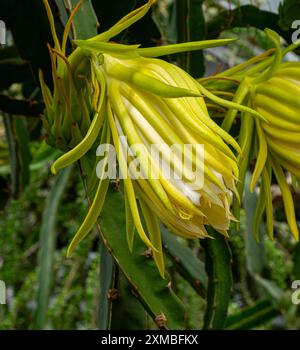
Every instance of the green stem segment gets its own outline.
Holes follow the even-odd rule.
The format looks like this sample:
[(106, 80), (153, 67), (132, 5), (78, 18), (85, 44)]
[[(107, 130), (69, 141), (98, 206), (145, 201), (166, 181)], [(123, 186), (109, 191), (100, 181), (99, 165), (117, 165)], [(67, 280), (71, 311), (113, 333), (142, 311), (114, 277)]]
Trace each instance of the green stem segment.
[(226, 239), (218, 233), (209, 228), (208, 233), (214, 239), (207, 239), (202, 241), (202, 244), (205, 250), (206, 258), (205, 264), (208, 276), (207, 305), (204, 317), (204, 329), (223, 329), (225, 326), (232, 285), (231, 258), (231, 251), (228, 243)]

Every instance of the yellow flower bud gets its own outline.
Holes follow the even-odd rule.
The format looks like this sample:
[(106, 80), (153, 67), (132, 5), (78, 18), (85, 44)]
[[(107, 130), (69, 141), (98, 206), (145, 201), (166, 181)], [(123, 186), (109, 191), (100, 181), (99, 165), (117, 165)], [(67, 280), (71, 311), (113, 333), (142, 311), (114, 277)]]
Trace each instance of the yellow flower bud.
[[(53, 63), (54, 89), (53, 97), (44, 83), (42, 75), (40, 77), (46, 107), (45, 118), (47, 127), (54, 139), (60, 131), (67, 140), (65, 135), (69, 133), (74, 143), (75, 133), (70, 132), (74, 117), (82, 137), (71, 150), (55, 161), (51, 168), (54, 173), (83, 157), (95, 143), (106, 144), (112, 142), (116, 150), (121, 176), (124, 181), (126, 214), (127, 220), (133, 223), (140, 237), (148, 247), (152, 247), (154, 259), (162, 276), (164, 270), (159, 223), (159, 219), (176, 234), (188, 238), (203, 238), (208, 236), (204, 225), (209, 225), (222, 234), (226, 235), (231, 220), (230, 205), (232, 193), (236, 193), (235, 183), (238, 176), (238, 170), (234, 153), (227, 143), (239, 152), (239, 146), (234, 139), (217, 125), (209, 116), (202, 93), (208, 93), (209, 97), (234, 108), (249, 109), (213, 96), (183, 70), (176, 66), (156, 58), (160, 52), (164, 54), (198, 49), (227, 43), (231, 41), (227, 39), (171, 45), (161, 48), (140, 49), (138, 45), (125, 45), (113, 43), (107, 41), (145, 14), (153, 2), (153, 0), (127, 16), (106, 32), (88, 40), (76, 40), (77, 49), (66, 59), (63, 50), (56, 49), (49, 52), (56, 57)], [(108, 155), (101, 158), (102, 167), (97, 167), (99, 180), (97, 190), (87, 216), (73, 239), (68, 250), (68, 255), (82, 239), (90, 232), (102, 209), (109, 183), (109, 179), (105, 175), (105, 168), (110, 166)], [(126, 230), (128, 243), (131, 250), (134, 232), (129, 225)], [(144, 217), (145, 227), (142, 223), (141, 213)], [(156, 146), (157, 154), (152, 152)]]
[(253, 98), (253, 106), (266, 118), (269, 123), (261, 123), (267, 141), (268, 147), (276, 159), (284, 168), (288, 170), (300, 180), (300, 103), (299, 99), (300, 89), (300, 63), (283, 63), (272, 77), (266, 82), (260, 84), (257, 88)]

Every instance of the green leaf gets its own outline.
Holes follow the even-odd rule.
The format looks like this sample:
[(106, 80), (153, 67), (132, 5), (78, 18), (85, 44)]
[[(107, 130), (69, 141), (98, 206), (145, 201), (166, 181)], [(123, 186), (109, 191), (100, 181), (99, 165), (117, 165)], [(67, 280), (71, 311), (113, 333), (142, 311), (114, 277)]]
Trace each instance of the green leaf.
[[(187, 33), (187, 1), (176, 0), (175, 3), (175, 10), (172, 15), (176, 17), (176, 27), (177, 31), (176, 35), (177, 39), (177, 43), (184, 42), (186, 42), (188, 34)], [(179, 63), (179, 64), (182, 68), (186, 70), (187, 68), (187, 53), (182, 53), (178, 55)]]
[[(97, 34), (97, 30), (98, 22), (96, 15), (93, 8), (91, 0), (84, 0), (79, 10), (74, 17), (73, 22), (73, 26), (71, 30), (72, 34), (72, 39), (87, 39)], [(74, 8), (77, 4), (79, 0), (71, 0), (67, 1), (63, 0), (56, 0), (56, 3), (60, 11), (61, 19), (65, 26), (68, 18), (67, 13), (71, 13)]]
[(244, 206), (246, 218), (246, 233), (245, 241), (247, 268), (250, 274), (260, 274), (264, 266), (263, 244), (256, 241), (254, 235), (254, 228), (256, 224), (255, 220), (255, 214), (258, 203), (257, 195), (255, 192), (251, 193), (249, 187), (250, 189), (250, 175), (248, 172), (246, 175), (245, 183)]
[(30, 173), (29, 168), (31, 157), (29, 146), (29, 137), (25, 122), (22, 118), (13, 118), (7, 115), (3, 115), (6, 137), (8, 145), (10, 166), (11, 183), (12, 189), (12, 193), (15, 197), (21, 192), (29, 182)]
[[(68, 13), (66, 9), (65, 1), (63, 0), (55, 0), (56, 6), (57, 4), (58, 11), (58, 15), (62, 24), (65, 26), (68, 20)], [(69, 10), (69, 7), (68, 8)]]
[(272, 320), (272, 319), (280, 314), (273, 306), (271, 301), (265, 300), (264, 301), (260, 301), (253, 305), (244, 309), (237, 313), (229, 317), (226, 322), (226, 330), (246, 330), (256, 328)]
[(70, 174), (72, 170), (72, 167), (65, 169), (57, 176), (50, 192), (47, 198), (43, 214), (39, 241), (40, 245), (38, 266), (39, 267), (37, 301), (37, 312), (35, 316), (34, 329), (44, 329), (46, 322), (46, 315), (49, 301), (51, 286), (52, 272), (56, 238), (56, 223), (58, 210), (62, 197), (67, 185)]
[(124, 330), (128, 331), (133, 330), (138, 330), (149, 329), (147, 322), (149, 318), (146, 311), (136, 297), (132, 288), (128, 283), (123, 273), (119, 272), (117, 278), (117, 282), (115, 286), (118, 296), (116, 300), (112, 302), (112, 313), (111, 330)]
[(145, 308), (153, 319), (162, 314), (166, 316), (166, 328), (171, 329), (183, 329), (185, 324), (186, 314), (185, 307), (173, 291), (169, 285), (170, 280), (161, 278), (153, 260), (148, 258), (145, 252), (147, 248), (139, 238), (135, 239), (132, 254), (129, 250), (126, 239), (125, 226), (125, 214), (124, 199), (120, 192), (114, 192), (110, 190), (107, 196), (105, 205), (100, 216), (100, 225), (105, 244), (117, 263)]
[(279, 302), (284, 299), (284, 291), (276, 285), (273, 281), (269, 280), (266, 279), (257, 274), (253, 276), (255, 277), (254, 278), (257, 283), (263, 290), (266, 295), (270, 300), (274, 302), (274, 303)]
[[(203, 13), (202, 8), (203, 0), (189, 0), (185, 1), (177, 0), (176, 3), (177, 36), (177, 42), (198, 41), (205, 39), (205, 22)], [(205, 70), (203, 52), (188, 52), (180, 55), (180, 65), (186, 70), (194, 77), (199, 77), (203, 75)]]
[(222, 235), (209, 228), (208, 232), (212, 239), (206, 239), (201, 242), (205, 250), (206, 258), (205, 264), (208, 277), (207, 300), (207, 304), (204, 319), (204, 329), (223, 329), (225, 325), (228, 307), (230, 299), (232, 284), (231, 259), (231, 251), (227, 241)]
[(107, 297), (109, 289), (113, 288), (114, 284), (115, 266), (114, 261), (110, 253), (109, 253), (102, 240), (101, 239), (100, 246), (100, 295), (98, 300), (97, 311), (97, 322), (99, 330), (106, 330), (110, 329), (111, 319), (112, 306), (112, 302)]
[[(96, 15), (93, 8), (91, 0), (83, 0), (83, 4), (74, 18), (74, 25), (76, 29), (75, 38), (82, 39), (86, 39), (97, 34), (97, 30), (98, 22)], [(77, 4), (77, 0), (71, 0), (74, 6)]]
[[(203, 0), (188, 0), (188, 17), (186, 22), (187, 24), (187, 41), (197, 41), (205, 39), (206, 32), (206, 28), (204, 15), (202, 7), (203, 5)], [(187, 70), (192, 76), (197, 78), (202, 76), (205, 72), (204, 60), (204, 56), (202, 51), (198, 52), (187, 52)]]
[(202, 296), (204, 296), (208, 285), (208, 279), (207, 275), (205, 271), (205, 265), (201, 260), (197, 259), (191, 249), (184, 245), (180, 243), (176, 236), (168, 232), (168, 230), (161, 224), (161, 232), (163, 240), (164, 246), (168, 254), (171, 258), (175, 266), (178, 273), (189, 282), (194, 289), (198, 293)]

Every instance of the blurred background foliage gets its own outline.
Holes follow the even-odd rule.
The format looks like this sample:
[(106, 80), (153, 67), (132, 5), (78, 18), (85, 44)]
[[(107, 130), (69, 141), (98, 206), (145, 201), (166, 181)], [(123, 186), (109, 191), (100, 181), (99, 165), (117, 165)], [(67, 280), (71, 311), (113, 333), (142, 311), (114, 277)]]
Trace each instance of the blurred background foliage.
[[(219, 238), (212, 242), (187, 241), (172, 236), (162, 227), (168, 273), (166, 281), (160, 278), (143, 245), (138, 241), (133, 256), (128, 253), (124, 235), (124, 214), (116, 184), (112, 184), (109, 199), (100, 222), (102, 239), (99, 234), (99, 227), (84, 241), (69, 259), (65, 259), (66, 247), (85, 215), (87, 207), (84, 182), (80, 176), (80, 165), (66, 170), (56, 177), (50, 176), (50, 164), (60, 153), (44, 143), (40, 117), (43, 107), (37, 77), (38, 69), (42, 68), (49, 84), (52, 78), (46, 43), (52, 43), (48, 22), (41, 0), (1, 0), (0, 5), (0, 17), (7, 25), (7, 44), (0, 48), (0, 276), (7, 286), (7, 305), (0, 305), (0, 329), (147, 329), (167, 327), (173, 329), (223, 328), (228, 329), (300, 329), (300, 307), (291, 303), (291, 282), (300, 278), (300, 244), (294, 244), (283, 216), (282, 199), (276, 187), (272, 188), (275, 213), (276, 241), (271, 241), (264, 232), (264, 225), (261, 225), (262, 238), (258, 245), (252, 236), (253, 216), (258, 196), (246, 187), (240, 229), (232, 228), (229, 241)], [(195, 77), (212, 74), (241, 62), (272, 47), (262, 30), (267, 26), (280, 34), (284, 43), (290, 43), (292, 34), (291, 23), (300, 17), (300, 3), (296, 0), (277, 1), (273, 0), (158, 0), (153, 11), (114, 40), (126, 43), (139, 43), (146, 46), (223, 37), (238, 37), (238, 41), (227, 47), (163, 57), (187, 70)], [(83, 5), (75, 20), (70, 38), (86, 38), (108, 28), (124, 15), (145, 2), (141, 0), (84, 0)], [(76, 4), (75, 0), (50, 0), (59, 36), (61, 35), (71, 8)], [(300, 193), (295, 191), (295, 202), (300, 220)], [(297, 52), (287, 57), (298, 60)], [(71, 39), (67, 50), (72, 51)], [(119, 218), (112, 216), (115, 210)]]

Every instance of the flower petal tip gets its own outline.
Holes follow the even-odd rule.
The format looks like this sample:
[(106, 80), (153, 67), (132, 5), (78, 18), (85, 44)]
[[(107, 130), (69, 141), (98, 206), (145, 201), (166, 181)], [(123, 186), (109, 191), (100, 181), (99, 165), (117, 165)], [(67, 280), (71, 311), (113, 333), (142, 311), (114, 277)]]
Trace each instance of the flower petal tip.
[(57, 170), (55, 166), (55, 163), (52, 164), (50, 169), (52, 174), (55, 175), (57, 175)]

